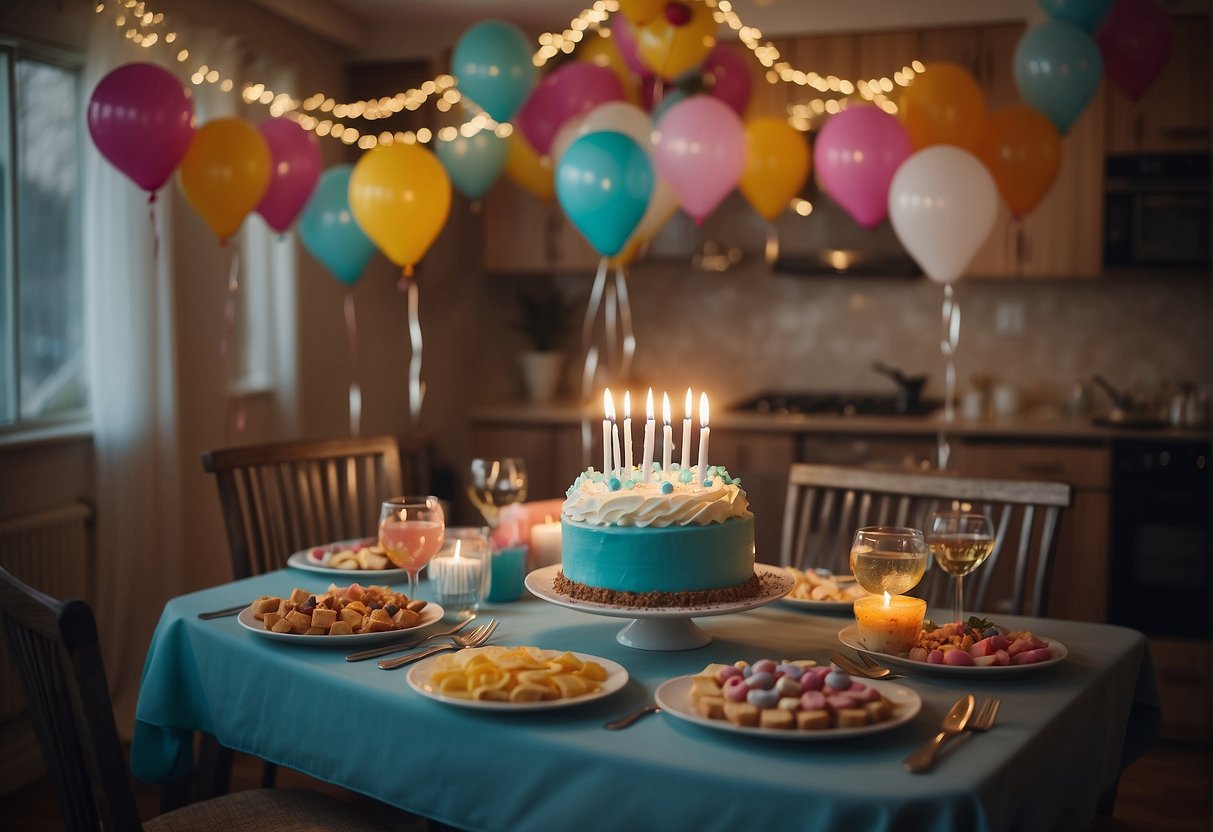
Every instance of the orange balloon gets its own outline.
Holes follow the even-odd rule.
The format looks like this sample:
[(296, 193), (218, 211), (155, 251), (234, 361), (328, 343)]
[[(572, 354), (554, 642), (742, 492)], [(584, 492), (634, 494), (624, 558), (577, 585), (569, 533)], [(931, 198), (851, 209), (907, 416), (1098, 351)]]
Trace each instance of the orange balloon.
[(663, 13), (667, 0), (619, 0), (619, 12), (632, 23), (638, 26), (644, 24)]
[(1015, 217), (1020, 218), (1032, 210), (1050, 189), (1059, 171), (1062, 151), (1061, 136), (1049, 119), (1033, 108), (1018, 104), (1002, 108), (991, 115), (977, 153), (993, 177), (1002, 197)]
[(554, 183), (554, 173), (551, 161), (541, 158), (519, 130), (515, 129), (510, 136), (505, 172), (512, 181), (545, 202), (552, 200), (555, 194)]
[(581, 61), (604, 67), (612, 71), (619, 79), (627, 100), (634, 104), (640, 104), (640, 97), (637, 87), (637, 80), (619, 50), (614, 38), (591, 33), (580, 44), (576, 52), (576, 58)]
[(899, 112), (915, 150), (938, 144), (951, 144), (975, 152), (981, 140), (987, 116), (984, 95), (978, 83), (965, 68), (949, 63), (932, 63), (927, 65), (924, 72), (917, 75), (902, 94)]
[(680, 3), (672, 3), (668, 5), (682, 7), (688, 18), (677, 25), (670, 22), (666, 13), (657, 16), (644, 25), (636, 28), (637, 53), (642, 63), (660, 78), (672, 79), (696, 67), (704, 61), (715, 44), (715, 34), (717, 26), (712, 9), (700, 0), (685, 0)]
[(763, 117), (746, 123), (747, 147), (746, 165), (738, 186), (755, 211), (771, 222), (788, 207), (789, 203), (803, 188), (810, 170), (810, 150), (804, 135), (789, 125), (785, 118)]
[(238, 230), (244, 218), (257, 206), (270, 184), (272, 158), (267, 144), (256, 126), (237, 118), (218, 118), (206, 123), (197, 130), (178, 170), (180, 186), (188, 202), (223, 242)]

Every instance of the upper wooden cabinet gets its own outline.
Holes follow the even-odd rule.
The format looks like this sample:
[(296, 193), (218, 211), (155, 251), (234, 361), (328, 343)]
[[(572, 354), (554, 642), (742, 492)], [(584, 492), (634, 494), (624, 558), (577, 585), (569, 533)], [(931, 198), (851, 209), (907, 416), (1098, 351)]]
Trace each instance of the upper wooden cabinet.
[(598, 255), (567, 219), (555, 200), (545, 203), (515, 184), (503, 175), (483, 200), (484, 231), (483, 260), (486, 271), (523, 274), (562, 272), (592, 272), (597, 268)]
[(1134, 101), (1114, 86), (1109, 90), (1106, 100), (1107, 153), (1159, 152), (1208, 152), (1210, 147), (1210, 77), (1212, 73), (1210, 62), (1210, 23), (1208, 15), (1184, 15), (1174, 17), (1172, 54), (1168, 65), (1139, 101)]

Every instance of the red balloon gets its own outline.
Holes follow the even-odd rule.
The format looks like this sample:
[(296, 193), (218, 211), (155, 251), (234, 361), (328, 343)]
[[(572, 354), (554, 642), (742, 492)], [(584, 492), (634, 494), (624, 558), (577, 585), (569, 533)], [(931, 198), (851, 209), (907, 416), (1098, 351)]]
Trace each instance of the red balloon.
[(586, 113), (600, 104), (625, 99), (624, 92), (618, 77), (608, 68), (581, 62), (569, 62), (557, 68), (538, 83), (517, 115), (516, 124), (533, 148), (542, 156), (548, 155), (557, 132), (569, 119)]
[(1095, 34), (1095, 40), (1102, 54), (1104, 74), (1120, 89), (1133, 100), (1138, 100), (1161, 73), (1170, 59), (1172, 43), (1172, 21), (1166, 11), (1154, 0), (1117, 0)]
[(91, 138), (104, 157), (143, 189), (153, 194), (164, 184), (187, 152), (194, 134), (194, 113), (192, 99), (187, 89), (167, 70), (149, 63), (133, 63), (121, 66), (104, 76), (94, 90), (87, 109), (87, 122)]
[(272, 118), (261, 123), (259, 129), (269, 148), (272, 160), (270, 184), (256, 209), (273, 229), (283, 234), (302, 212), (317, 184), (322, 170), (322, 154), (314, 135), (292, 120), (284, 118)]
[(751, 78), (748, 61), (748, 55), (724, 44), (717, 44), (712, 50), (700, 70), (709, 94), (723, 101), (740, 115), (744, 115), (751, 93)]

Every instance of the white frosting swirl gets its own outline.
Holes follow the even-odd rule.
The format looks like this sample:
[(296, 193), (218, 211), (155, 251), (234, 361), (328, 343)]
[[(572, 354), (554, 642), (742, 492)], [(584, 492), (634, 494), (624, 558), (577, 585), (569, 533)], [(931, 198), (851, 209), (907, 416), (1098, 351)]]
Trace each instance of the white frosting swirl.
[(654, 480), (647, 484), (632, 480), (632, 487), (612, 490), (608, 480), (592, 470), (583, 473), (570, 488), (562, 509), (562, 516), (575, 522), (596, 526), (662, 527), (680, 525), (705, 525), (724, 522), (731, 518), (751, 517), (745, 491), (720, 468), (720, 474), (711, 478), (710, 487), (694, 483), (670, 482), (674, 489), (669, 493), (662, 493), (662, 483)]

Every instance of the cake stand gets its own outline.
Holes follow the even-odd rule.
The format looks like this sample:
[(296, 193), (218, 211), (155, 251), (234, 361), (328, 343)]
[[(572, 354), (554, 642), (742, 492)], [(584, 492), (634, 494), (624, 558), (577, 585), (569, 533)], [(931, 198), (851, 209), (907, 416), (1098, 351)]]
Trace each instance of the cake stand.
[(562, 565), (555, 564), (532, 571), (526, 576), (525, 585), (532, 594), (554, 604), (594, 615), (632, 619), (615, 637), (621, 644), (638, 649), (657, 651), (689, 650), (704, 646), (712, 641), (712, 636), (694, 623), (693, 618), (730, 614), (763, 606), (784, 597), (793, 588), (794, 580), (785, 569), (764, 564), (755, 564), (755, 571), (762, 580), (762, 592), (755, 597), (733, 602), (678, 607), (648, 608), (579, 601), (557, 593), (554, 588), (554, 580)]

